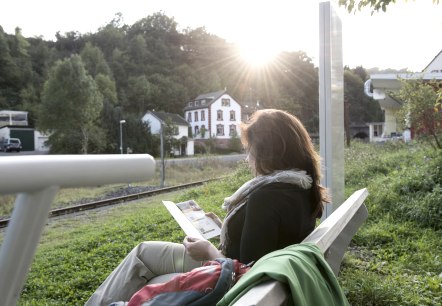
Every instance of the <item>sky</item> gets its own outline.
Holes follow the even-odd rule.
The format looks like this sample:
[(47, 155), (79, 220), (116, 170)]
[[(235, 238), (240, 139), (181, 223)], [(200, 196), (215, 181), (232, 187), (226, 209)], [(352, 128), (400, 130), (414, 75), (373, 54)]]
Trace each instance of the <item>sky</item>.
[[(143, 18), (161, 11), (169, 17), (173, 17), (178, 24), (179, 29), (205, 27), (207, 32), (214, 34), (229, 42), (241, 44), (244, 49), (265, 50), (270, 52), (285, 51), (305, 51), (317, 66), (319, 55), (319, 3), (324, 0), (227, 0), (220, 1), (204, 0), (40, 0), (3, 0), (0, 9), (0, 24), (6, 33), (13, 34), (16, 26), (20, 27), (25, 37), (43, 36), (46, 40), (55, 40), (55, 32), (77, 31), (83, 34), (96, 31), (111, 21), (118, 12), (122, 13), (124, 23), (130, 25)], [(368, 7), (361, 12), (349, 13), (343, 8), (333, 5), (342, 23), (343, 63), (351, 68), (361, 65), (365, 68), (396, 69), (406, 68), (414, 73), (424, 69), (442, 49), (442, 1), (439, 5), (433, 4), (433, 0), (397, 0), (397, 4), (389, 4), (387, 11), (372, 14)], [(334, 5), (338, 0), (331, 0)]]

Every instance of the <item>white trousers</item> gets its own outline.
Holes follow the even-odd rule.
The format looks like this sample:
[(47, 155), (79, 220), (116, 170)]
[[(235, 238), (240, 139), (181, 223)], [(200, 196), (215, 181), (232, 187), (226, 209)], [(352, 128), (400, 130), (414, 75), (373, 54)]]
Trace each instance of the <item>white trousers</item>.
[(141, 243), (132, 250), (111, 274), (106, 279), (88, 300), (84, 306), (106, 306), (113, 302), (124, 301), (129, 301), (132, 295), (147, 283), (151, 279), (158, 276), (171, 273), (180, 273), (187, 272), (197, 267), (201, 266), (203, 262), (196, 261), (186, 254), (184, 246), (176, 243), (155, 241), (150, 241)]

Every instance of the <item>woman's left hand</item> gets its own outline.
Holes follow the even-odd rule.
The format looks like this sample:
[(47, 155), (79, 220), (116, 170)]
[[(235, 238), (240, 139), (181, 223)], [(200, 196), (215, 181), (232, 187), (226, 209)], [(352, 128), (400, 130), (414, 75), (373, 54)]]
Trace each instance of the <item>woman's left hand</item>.
[(217, 258), (224, 257), (220, 251), (210, 242), (208, 240), (192, 237), (187, 236), (184, 238), (183, 245), (185, 246), (187, 254), (189, 254), (194, 260), (201, 261), (213, 260)]

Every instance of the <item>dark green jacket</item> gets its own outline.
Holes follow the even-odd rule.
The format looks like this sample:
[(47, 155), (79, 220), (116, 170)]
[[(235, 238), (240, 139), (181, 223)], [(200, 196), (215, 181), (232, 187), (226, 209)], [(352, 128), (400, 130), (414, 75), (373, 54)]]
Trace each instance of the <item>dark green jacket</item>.
[(299, 243), (270, 253), (264, 256), (256, 262), (254, 266), (250, 269), (224, 297), (221, 301), (217, 303), (217, 306), (224, 306), (231, 305), (254, 286), (268, 279), (274, 279), (287, 284), (290, 289), (292, 299), (288, 304), (298, 306), (335, 305), (344, 306), (349, 304), (334, 274), (317, 246), (311, 243)]

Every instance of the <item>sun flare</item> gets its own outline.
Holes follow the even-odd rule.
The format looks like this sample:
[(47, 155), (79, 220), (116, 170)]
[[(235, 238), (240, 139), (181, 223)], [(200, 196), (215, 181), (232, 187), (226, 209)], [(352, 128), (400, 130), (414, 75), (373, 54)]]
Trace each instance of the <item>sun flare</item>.
[(276, 57), (279, 52), (275, 49), (265, 45), (256, 43), (249, 43), (245, 44), (241, 44), (239, 48), (241, 57), (246, 62), (253, 67), (257, 67), (258, 68), (270, 64)]

